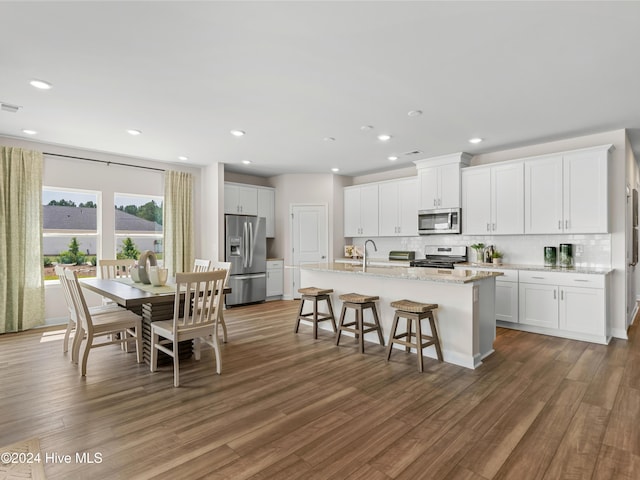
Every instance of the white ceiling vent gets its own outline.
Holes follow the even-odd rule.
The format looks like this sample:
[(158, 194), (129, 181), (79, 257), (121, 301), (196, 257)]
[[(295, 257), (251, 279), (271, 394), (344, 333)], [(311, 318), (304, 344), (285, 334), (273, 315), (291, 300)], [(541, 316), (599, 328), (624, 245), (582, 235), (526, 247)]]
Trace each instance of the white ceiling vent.
[(16, 105), (13, 105), (2, 102), (0, 102), (0, 110), (12, 113), (16, 113), (21, 107)]

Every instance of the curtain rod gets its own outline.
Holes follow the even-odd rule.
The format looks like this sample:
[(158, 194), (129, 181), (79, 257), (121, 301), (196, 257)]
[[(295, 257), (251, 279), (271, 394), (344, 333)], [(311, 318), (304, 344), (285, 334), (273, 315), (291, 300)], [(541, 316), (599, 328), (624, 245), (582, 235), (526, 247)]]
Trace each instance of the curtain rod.
[(135, 165), (131, 164), (109, 161), (93, 159), (82, 157), (43, 152), (44, 155), (54, 156), (73, 159), (102, 163), (109, 165), (113, 164), (114, 165), (124, 166), (143, 169), (165, 172), (165, 170), (163, 169), (151, 167)]

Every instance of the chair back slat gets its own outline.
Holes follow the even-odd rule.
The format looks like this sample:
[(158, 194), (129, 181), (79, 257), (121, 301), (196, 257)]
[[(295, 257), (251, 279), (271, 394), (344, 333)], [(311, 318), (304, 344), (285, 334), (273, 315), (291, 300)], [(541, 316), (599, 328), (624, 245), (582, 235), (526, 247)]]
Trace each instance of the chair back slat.
[[(218, 310), (221, 306), (220, 300), (223, 294), (226, 272), (222, 270), (191, 273), (176, 273), (176, 293), (174, 305), (174, 334), (178, 335), (180, 330), (205, 326), (209, 324), (214, 325), (218, 320)], [(183, 316), (180, 315), (181, 294), (184, 293)]]
[(210, 270), (211, 261), (210, 260), (202, 259), (195, 259), (193, 269), (192, 271), (196, 273), (199, 272), (205, 272)]
[(231, 268), (231, 262), (213, 261), (211, 263), (211, 270), (215, 271), (220, 270), (225, 270), (226, 272), (225, 281), (224, 286), (228, 286)]
[(105, 279), (109, 279), (127, 277), (131, 277), (130, 270), (135, 264), (136, 260), (132, 259), (103, 259), (98, 261), (98, 264), (101, 278)]

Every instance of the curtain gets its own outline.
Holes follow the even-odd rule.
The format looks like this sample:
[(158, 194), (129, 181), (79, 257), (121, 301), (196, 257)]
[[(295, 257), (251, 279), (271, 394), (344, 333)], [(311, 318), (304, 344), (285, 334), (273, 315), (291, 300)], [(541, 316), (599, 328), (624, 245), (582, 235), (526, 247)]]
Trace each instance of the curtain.
[(44, 324), (44, 294), (42, 256), (42, 178), (43, 153), (17, 148), (0, 146), (0, 333), (21, 331)]
[(164, 265), (169, 271), (169, 276), (174, 276), (176, 272), (190, 272), (194, 259), (193, 195), (193, 176), (189, 173), (174, 171), (165, 171), (164, 223)]

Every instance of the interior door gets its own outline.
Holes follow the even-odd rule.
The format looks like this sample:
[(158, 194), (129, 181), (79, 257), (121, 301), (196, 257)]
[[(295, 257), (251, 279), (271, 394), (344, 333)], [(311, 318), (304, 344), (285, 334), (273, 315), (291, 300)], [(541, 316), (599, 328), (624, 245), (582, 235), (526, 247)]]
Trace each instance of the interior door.
[(302, 287), (300, 283), (300, 265), (306, 263), (323, 263), (328, 261), (328, 242), (327, 205), (291, 205), (292, 256), (293, 271), (292, 280), (292, 292), (293, 298), (299, 298), (298, 289)]

